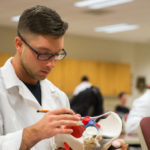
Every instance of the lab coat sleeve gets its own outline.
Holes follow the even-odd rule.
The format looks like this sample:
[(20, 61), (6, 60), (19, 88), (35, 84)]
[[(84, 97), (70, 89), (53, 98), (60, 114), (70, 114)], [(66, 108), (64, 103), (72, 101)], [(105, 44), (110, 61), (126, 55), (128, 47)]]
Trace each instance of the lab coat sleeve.
[(3, 126), (2, 117), (0, 114), (0, 150), (11, 150), (9, 149), (14, 150), (19, 150), (21, 144), (22, 138), (22, 136), (23, 130), (21, 130), (14, 132), (4, 135), (3, 134), (3, 129), (4, 131)]
[(132, 108), (128, 116), (127, 120), (125, 124), (125, 130), (127, 134), (136, 133), (137, 133), (137, 130), (140, 122), (143, 117), (146, 117), (150, 115), (150, 109), (149, 100), (146, 96), (146, 98), (144, 97), (142, 97), (134, 101)]

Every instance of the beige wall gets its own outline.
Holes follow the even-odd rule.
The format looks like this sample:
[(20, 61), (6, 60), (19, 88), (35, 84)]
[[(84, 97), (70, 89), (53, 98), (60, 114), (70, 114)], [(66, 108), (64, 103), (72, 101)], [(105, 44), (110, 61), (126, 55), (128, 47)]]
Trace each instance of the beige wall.
[(137, 44), (135, 48), (136, 50), (134, 56), (134, 62), (132, 66), (133, 70), (132, 77), (132, 81), (134, 86), (132, 87), (134, 92), (133, 95), (135, 97), (137, 97), (141, 95), (141, 93), (139, 93), (139, 91), (135, 88), (136, 84), (136, 79), (141, 76), (146, 78), (146, 83), (149, 84), (150, 84), (150, 45), (149, 43), (145, 44), (147, 43), (143, 44)]
[(123, 42), (119, 41), (105, 39), (95, 38), (81, 36), (71, 35), (67, 35), (65, 38), (65, 48), (66, 48), (68, 53), (68, 57), (75, 58), (87, 59), (94, 60), (106, 61), (113, 62), (131, 63), (134, 55), (135, 45), (135, 44), (127, 42)]
[(8, 27), (0, 27), (0, 52), (4, 52), (8, 53), (9, 52), (14, 53), (15, 52), (14, 39), (16, 35), (16, 29)]
[[(66, 35), (65, 38), (65, 49), (67, 50), (68, 54), (67, 58), (74, 58), (90, 60), (95, 60), (111, 62), (123, 63), (127, 63), (131, 65), (132, 73), (132, 85), (131, 83), (132, 91), (132, 95), (136, 98), (139, 94), (135, 88), (135, 82), (137, 77), (142, 75), (146, 77), (147, 83), (150, 83), (150, 58), (150, 53), (149, 48), (150, 50), (150, 44), (146, 43), (145, 44), (125, 42), (123, 41), (119, 41), (107, 39), (94, 38), (74, 35)], [(7, 27), (0, 27), (0, 52), (15, 52), (14, 43), (14, 38), (16, 34), (16, 29)]]
[[(67, 55), (68, 58), (75, 58), (91, 60), (98, 60), (103, 61), (114, 62), (131, 63), (133, 59), (134, 56), (135, 44), (127, 42), (123, 42), (119, 41), (102, 39), (97, 38), (83, 37), (85, 36), (69, 35), (67, 34), (65, 37), (65, 50), (66, 48), (68, 54)], [(0, 52), (9, 52), (14, 53), (15, 51), (14, 43), (14, 39), (16, 35), (16, 29), (14, 28), (4, 27), (0, 27)]]

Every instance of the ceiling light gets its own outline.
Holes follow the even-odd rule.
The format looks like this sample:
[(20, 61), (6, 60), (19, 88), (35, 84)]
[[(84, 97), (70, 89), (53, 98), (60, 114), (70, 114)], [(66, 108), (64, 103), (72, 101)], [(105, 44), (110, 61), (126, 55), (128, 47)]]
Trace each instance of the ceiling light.
[(122, 32), (131, 30), (135, 30), (139, 28), (139, 26), (137, 25), (131, 25), (124, 23), (123, 24), (119, 24), (106, 26), (102, 27), (97, 27), (95, 28), (95, 32), (99, 32), (112, 33)]
[(75, 3), (74, 5), (77, 7), (84, 7), (89, 6), (94, 4), (104, 2), (108, 0), (83, 0), (85, 1), (80, 1)]
[(18, 22), (20, 17), (21, 16), (14, 16), (10, 18), (12, 19), (11, 20), (14, 22)]
[(99, 9), (108, 7), (117, 5), (130, 2), (134, 1), (132, 0), (110, 0), (112, 1), (108, 0), (107, 1), (107, 2), (100, 3), (94, 4), (88, 7), (91, 9)]
[(133, 0), (83, 0), (85, 1), (80, 1), (75, 3), (74, 5), (77, 7), (89, 7), (91, 9), (98, 9), (107, 7), (112, 6), (113, 6), (125, 3), (135, 1)]

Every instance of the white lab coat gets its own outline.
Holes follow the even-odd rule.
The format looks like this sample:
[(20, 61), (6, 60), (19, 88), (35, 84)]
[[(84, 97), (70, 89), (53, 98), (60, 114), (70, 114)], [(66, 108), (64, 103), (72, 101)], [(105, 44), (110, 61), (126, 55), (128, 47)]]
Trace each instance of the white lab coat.
[(137, 133), (137, 129), (142, 118), (150, 116), (150, 89), (147, 89), (143, 95), (134, 101), (132, 108), (130, 111), (129, 116), (128, 114), (127, 120), (125, 124), (125, 129), (127, 134), (131, 133), (135, 134), (133, 133)]
[[(47, 79), (40, 81), (41, 89), (42, 106), (40, 105), (32, 94), (29, 90), (24, 84), (16, 75), (13, 67), (11, 63), (11, 57), (6, 63), (0, 70), (0, 136), (0, 150), (19, 150), (21, 143), (22, 138), (23, 128), (27, 127), (35, 123), (42, 118), (44, 114), (42, 113), (37, 113), (36, 111), (40, 109), (47, 109), (51, 110), (62, 107), (66, 107), (69, 108), (69, 102), (67, 96), (61, 91), (57, 88), (49, 81)], [(54, 138), (50, 138), (50, 139), (43, 140), (36, 144), (31, 150), (54, 150)]]
[(73, 95), (77, 95), (81, 92), (87, 89), (88, 88), (90, 88), (92, 86), (90, 82), (86, 81), (82, 81), (75, 89)]

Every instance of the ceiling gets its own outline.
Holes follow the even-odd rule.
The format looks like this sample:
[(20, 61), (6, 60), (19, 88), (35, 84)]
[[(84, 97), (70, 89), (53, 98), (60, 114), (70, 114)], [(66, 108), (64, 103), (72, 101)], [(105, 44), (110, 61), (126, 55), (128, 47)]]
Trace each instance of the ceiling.
[[(62, 16), (63, 20), (64, 20), (69, 23), (69, 28), (68, 33), (72, 34), (102, 38), (108, 38), (126, 41), (135, 42), (150, 42), (150, 0), (135, 0), (132, 2), (120, 5), (107, 8), (98, 10), (90, 10), (87, 8), (80, 8), (74, 7), (74, 3), (78, 1), (79, 0), (23, 0), (14, 0), (10, 1), (6, 0), (1, 0), (0, 5), (0, 26), (7, 26), (16, 27), (17, 23), (11, 22), (10, 18), (13, 16), (20, 15), (24, 9), (37, 5), (44, 5), (54, 9)], [(107, 34), (102, 32), (94, 32), (94, 28), (99, 26), (103, 26), (115, 24), (121, 24), (119, 23), (137, 24), (141, 27), (137, 30), (123, 32), (111, 34)]]

